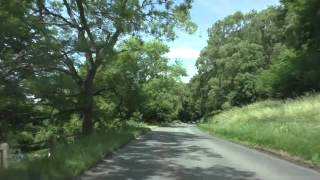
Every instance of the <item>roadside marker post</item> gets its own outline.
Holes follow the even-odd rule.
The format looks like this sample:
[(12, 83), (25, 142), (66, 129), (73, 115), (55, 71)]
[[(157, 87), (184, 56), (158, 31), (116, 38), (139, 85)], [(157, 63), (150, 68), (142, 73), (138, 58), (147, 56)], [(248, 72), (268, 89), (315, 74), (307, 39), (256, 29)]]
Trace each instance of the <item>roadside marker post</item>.
[(9, 145), (7, 143), (3, 143), (1, 144), (0, 145), (0, 168), (8, 168), (8, 159)]

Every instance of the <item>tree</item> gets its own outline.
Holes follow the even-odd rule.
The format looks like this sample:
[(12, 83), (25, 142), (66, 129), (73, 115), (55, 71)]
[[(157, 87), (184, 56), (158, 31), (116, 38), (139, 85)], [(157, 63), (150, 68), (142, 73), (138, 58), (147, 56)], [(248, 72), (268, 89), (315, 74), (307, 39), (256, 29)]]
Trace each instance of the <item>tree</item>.
[(320, 89), (319, 77), (320, 73), (320, 66), (319, 59), (320, 55), (319, 51), (320, 29), (319, 22), (320, 24), (319, 11), (320, 9), (319, 2), (315, 0), (295, 0), (297, 1), (289, 0), (283, 0), (281, 2), (283, 9), (281, 12), (283, 14), (282, 19), (282, 25), (281, 29), (286, 33), (280, 44), (275, 46), (276, 52), (273, 54), (272, 59), (271, 66), (259, 75), (257, 79), (258, 86), (258, 90), (264, 94), (266, 94), (270, 97), (279, 97), (283, 98), (288, 97), (297, 96), (309, 91), (319, 91)]
[(283, 39), (282, 29), (283, 21), (283, 14), (280, 7), (271, 7), (258, 13), (254, 11), (246, 14), (239, 12), (233, 14), (220, 21), (217, 21), (209, 31), (209, 36), (208, 45), (201, 51), (201, 55), (197, 61), (198, 75), (191, 82), (196, 90), (195, 96), (198, 96), (197, 105), (200, 110), (202, 115), (218, 112), (223, 109), (229, 108), (233, 106), (240, 106), (254, 101), (258, 99), (259, 95), (256, 89), (256, 76), (263, 70), (268, 68), (271, 64), (273, 55), (275, 51), (274, 46)]
[(130, 38), (119, 45), (118, 51), (124, 51), (116, 56), (115, 55), (115, 60), (110, 64), (107, 65), (111, 68), (105, 69), (97, 76), (97, 84), (102, 87), (104, 85), (106, 89), (112, 90), (101, 92), (103, 98), (99, 98), (99, 104), (97, 108), (107, 107), (110, 108), (107, 104), (112, 104), (111, 113), (115, 116), (112, 118), (119, 118), (123, 120), (129, 119), (134, 114), (139, 114), (143, 117), (139, 120), (160, 122), (161, 121), (170, 121), (174, 119), (178, 119), (178, 112), (181, 108), (181, 101), (184, 94), (180, 92), (183, 86), (180, 77), (186, 75), (186, 73), (179, 62), (174, 63), (170, 63), (168, 59), (164, 56), (169, 50), (169, 46), (158, 40), (154, 40), (143, 42), (142, 40), (135, 38)]
[(31, 57), (31, 52), (27, 49), (32, 43), (32, 39), (37, 39), (32, 31), (33, 27), (30, 26), (31, 20), (27, 18), (28, 14), (28, 10), (31, 6), (31, 2), (27, 0), (19, 1), (4, 0), (0, 2), (0, 139), (4, 138), (14, 131), (21, 128), (30, 121), (34, 121), (34, 117), (38, 115), (38, 114), (33, 108), (29, 106), (30, 103), (27, 96), (28, 88), (24, 86), (26, 79), (30, 78), (33, 74), (33, 65), (32, 67), (33, 60)]
[(116, 54), (121, 52), (114, 51), (118, 43), (130, 34), (136, 36), (152, 35), (158, 37), (165, 37), (172, 40), (175, 37), (174, 32), (174, 27), (181, 27), (190, 32), (194, 30), (194, 26), (189, 17), (189, 10), (191, 7), (191, 0), (186, 0), (180, 3), (176, 3), (173, 1), (134, 0), (130, 1), (126, 0), (108, 1), (104, 0), (89, 1), (77, 0), (73, 1), (63, 0), (62, 1), (54, 0), (47, 1), (43, 0), (38, 0), (36, 4), (38, 8), (33, 8), (34, 13), (38, 15), (38, 20), (40, 24), (45, 24), (47, 33), (44, 38), (47, 40), (46, 46), (50, 53), (54, 54), (58, 57), (56, 63), (51, 69), (64, 73), (72, 78), (76, 85), (77, 89), (77, 94), (70, 94), (67, 96), (76, 96), (76, 109), (82, 114), (83, 120), (83, 134), (90, 134), (93, 130), (93, 115), (94, 95), (101, 90), (95, 84), (96, 75), (100, 72), (102, 67), (107, 67), (107, 63), (110, 63)]
[(320, 24), (319, 26), (320, 18), (319, 13), (320, 5), (317, 0), (281, 0), (281, 4), (284, 6), (286, 18), (286, 24), (285, 28), (287, 36), (286, 40), (290, 45), (297, 49), (302, 47), (307, 48), (310, 50), (315, 50), (319, 48), (320, 30)]
[(260, 99), (273, 97), (282, 98), (297, 96), (307, 92), (320, 90), (320, 85), (319, 81), (320, 69), (319, 57), (320, 23), (319, 13), (320, 5), (317, 0), (282, 0), (280, 6), (270, 7), (259, 12), (252, 11), (252, 12), (245, 14), (238, 12), (223, 19), (224, 20), (217, 21), (209, 31), (209, 36), (208, 45), (202, 51), (200, 57), (197, 61), (198, 74), (191, 82), (191, 87), (195, 89), (194, 98), (195, 96), (194, 104), (200, 111), (202, 115), (219, 112), (221, 110), (234, 106), (240, 106)]

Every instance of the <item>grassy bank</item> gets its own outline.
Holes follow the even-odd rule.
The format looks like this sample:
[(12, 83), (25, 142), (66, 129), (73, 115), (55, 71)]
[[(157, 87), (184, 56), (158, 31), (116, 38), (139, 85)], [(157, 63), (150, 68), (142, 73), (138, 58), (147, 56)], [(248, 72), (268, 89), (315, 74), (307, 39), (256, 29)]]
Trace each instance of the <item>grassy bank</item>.
[(270, 100), (256, 103), (240, 108), (235, 108), (221, 113), (208, 119), (208, 122), (199, 125), (200, 129), (216, 135), (240, 142), (272, 150), (276, 152), (284, 152), (291, 156), (302, 158), (302, 159), (320, 166), (320, 95), (313, 95), (315, 96), (304, 97), (293, 100), (281, 101), (272, 101)]
[(98, 133), (89, 137), (83, 138), (70, 145), (60, 145), (55, 149), (54, 157), (50, 158), (40, 158), (36, 160), (21, 162), (19, 166), (13, 167), (5, 171), (0, 172), (0, 179), (21, 180), (35, 180), (39, 179), (43, 180), (52, 179), (71, 179), (80, 174), (101, 159), (107, 154), (118, 148), (122, 145), (127, 143), (135, 137), (149, 130), (145, 125), (130, 125), (115, 129), (110, 129), (104, 132)]

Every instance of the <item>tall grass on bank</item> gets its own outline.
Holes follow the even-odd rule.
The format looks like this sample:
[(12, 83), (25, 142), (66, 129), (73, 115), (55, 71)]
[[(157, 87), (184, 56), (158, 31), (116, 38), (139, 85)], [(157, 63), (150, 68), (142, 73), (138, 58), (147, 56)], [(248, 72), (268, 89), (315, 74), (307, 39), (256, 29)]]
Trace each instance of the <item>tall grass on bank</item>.
[(320, 95), (307, 96), (292, 100), (280, 101), (270, 100), (259, 102), (240, 108), (235, 108), (221, 113), (208, 119), (207, 123), (201, 124), (199, 125), (200, 129), (204, 130), (213, 134), (234, 140), (262, 147), (273, 150), (286, 152), (290, 155), (299, 157), (318, 165), (320, 165)]
[(0, 171), (0, 179), (21, 180), (32, 180), (71, 179), (80, 174), (101, 159), (107, 154), (133, 139), (135, 137), (144, 132), (149, 131), (146, 126), (134, 124), (136, 125), (129, 125), (118, 128), (110, 129), (104, 132), (97, 133), (89, 137), (80, 139), (73, 144), (65, 145), (61, 144), (56, 147), (54, 155), (52, 158), (45, 157), (34, 160), (22, 162), (19, 166), (11, 168), (5, 171)]

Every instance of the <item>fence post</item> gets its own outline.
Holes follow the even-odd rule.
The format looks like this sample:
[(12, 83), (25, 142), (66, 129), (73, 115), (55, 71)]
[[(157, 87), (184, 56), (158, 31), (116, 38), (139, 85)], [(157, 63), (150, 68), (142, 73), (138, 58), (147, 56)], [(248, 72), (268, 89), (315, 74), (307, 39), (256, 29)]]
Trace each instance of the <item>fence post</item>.
[(4, 143), (0, 144), (0, 156), (1, 168), (8, 168), (8, 161), (9, 145), (7, 143)]

